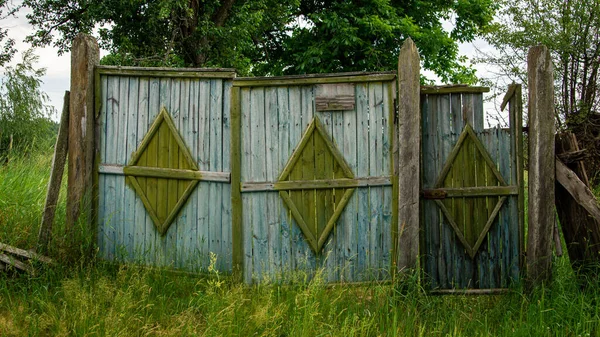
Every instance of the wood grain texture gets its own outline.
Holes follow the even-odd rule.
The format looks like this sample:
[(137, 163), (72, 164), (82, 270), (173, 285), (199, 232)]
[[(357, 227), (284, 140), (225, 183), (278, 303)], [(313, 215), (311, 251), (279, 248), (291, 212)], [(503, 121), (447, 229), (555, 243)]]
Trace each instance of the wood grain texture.
[[(71, 249), (77, 249), (82, 236), (92, 233), (91, 221), (92, 215), (91, 209), (92, 205), (94, 150), (94, 105), (95, 101), (94, 88), (95, 79), (94, 74), (94, 68), (99, 62), (99, 49), (96, 40), (84, 34), (80, 34), (75, 37), (71, 51), (71, 82), (69, 110), (68, 147), (68, 166), (66, 228), (70, 242)], [(81, 210), (84, 210), (82, 222), (85, 226), (84, 233), (75, 232), (76, 224), (82, 214)]]
[(408, 270), (416, 268), (419, 251), (419, 232), (420, 224), (419, 220), (420, 210), (419, 206), (421, 176), (420, 178), (421, 121), (419, 84), (420, 78), (420, 58), (416, 46), (410, 38), (404, 42), (399, 55), (398, 67), (399, 137), (399, 157), (398, 188), (399, 192), (398, 217), (398, 251), (397, 266), (398, 270)]
[(529, 153), (528, 182), (529, 186), (528, 209), (527, 271), (529, 286), (539, 285), (550, 281), (552, 272), (551, 268), (552, 250), (552, 238), (554, 218), (555, 151), (554, 136), (555, 132), (554, 111), (553, 66), (551, 57), (547, 48), (543, 46), (539, 46), (530, 48), (528, 57), (529, 115)]

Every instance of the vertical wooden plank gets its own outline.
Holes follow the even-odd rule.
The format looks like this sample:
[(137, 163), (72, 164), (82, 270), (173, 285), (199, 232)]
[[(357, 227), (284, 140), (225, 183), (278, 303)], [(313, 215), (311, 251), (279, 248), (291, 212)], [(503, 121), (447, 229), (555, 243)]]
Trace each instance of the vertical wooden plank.
[[(438, 95), (438, 109), (437, 118), (440, 124), (438, 130), (440, 137), (440, 157), (442, 166), (445, 164), (455, 143), (452, 140), (450, 128), (451, 124), (451, 119), (450, 94)], [(440, 259), (442, 260), (441, 266), (446, 270), (440, 272), (445, 272), (445, 277), (447, 281), (447, 286), (451, 288), (455, 288), (455, 282), (453, 270), (455, 269), (454, 262), (456, 256), (453, 252), (455, 243), (456, 234), (449, 224), (447, 219), (441, 215), (440, 218), (442, 225), (440, 229), (440, 237), (442, 246)], [(450, 171), (448, 178), (452, 180), (453, 178)]]
[[(136, 126), (135, 151), (143, 139), (147, 131), (149, 107), (149, 78), (140, 78), (139, 81), (138, 92), (137, 111), (138, 117)], [(134, 243), (135, 250), (137, 253), (136, 260), (142, 261), (146, 261), (146, 248), (145, 244), (146, 230), (146, 214), (147, 212), (140, 198), (136, 195), (135, 202)], [(137, 162), (141, 166), (146, 166), (146, 155)], [(146, 186), (146, 179), (142, 178), (143, 182), (142, 186)]]
[(398, 188), (399, 192), (398, 219), (398, 270), (407, 270), (416, 268), (419, 251), (419, 230), (421, 167), (420, 153), (421, 149), (421, 132), (419, 128), (421, 124), (420, 97), (420, 58), (415, 44), (409, 37), (403, 44), (399, 55), (398, 70), (399, 140), (400, 147), (399, 156)]
[[(277, 87), (278, 113), (278, 152), (277, 174), (283, 170), (287, 161), (290, 156), (294, 145), (290, 144), (290, 134), (292, 131), (293, 125), (290, 124), (293, 117), (290, 109), (288, 87)], [(292, 225), (290, 215), (281, 198), (277, 198), (276, 205), (278, 205), (279, 215), (279, 221), (281, 233), (281, 254), (282, 272), (287, 273), (291, 272), (293, 264), (292, 231)]]
[[(144, 135), (153, 123), (160, 111), (160, 80), (157, 78), (151, 78), (149, 91), (148, 124), (146, 125)], [(158, 250), (156, 240), (157, 234), (157, 230), (150, 216), (146, 215), (146, 240), (145, 244), (147, 253), (148, 262), (153, 265), (157, 265), (159, 261), (157, 256)], [(155, 206), (156, 205), (157, 185), (158, 180), (155, 178), (146, 178), (146, 194), (151, 204)], [(155, 140), (148, 145), (147, 159), (146, 164), (151, 167), (157, 167), (157, 162), (156, 154), (158, 151), (157, 146), (158, 142)]]
[[(119, 78), (113, 76), (108, 78), (108, 90), (107, 94), (109, 107), (107, 107), (107, 141), (106, 164), (117, 164), (117, 153), (119, 137), (119, 82)], [(120, 178), (116, 176), (111, 176), (106, 179), (107, 184), (106, 188), (107, 214), (108, 217), (106, 234), (105, 247), (106, 256), (110, 260), (114, 259), (115, 255), (116, 233), (116, 227), (119, 223), (118, 218), (118, 212), (119, 206), (116, 194), (117, 188), (117, 180)]]
[[(231, 230), (232, 214), (231, 194), (232, 188), (231, 184), (221, 184), (222, 198), (222, 224), (221, 228), (222, 246), (222, 257), (221, 261), (225, 263), (222, 265), (223, 271), (232, 271), (232, 234)], [(223, 85), (223, 90), (222, 127), (222, 143), (221, 147), (222, 159), (222, 172), (231, 172), (230, 151), (231, 153), (231, 112), (232, 108), (231, 103), (231, 93), (233, 80), (224, 80)]]
[(554, 109), (553, 66), (549, 50), (544, 46), (531, 47), (528, 56), (529, 113), (529, 171), (528, 226), (527, 259), (527, 275), (530, 286), (542, 284), (551, 280), (552, 238), (554, 219), (554, 181), (555, 173), (554, 150), (554, 141), (555, 125), (553, 113)]
[[(279, 110), (277, 88), (273, 87), (265, 88), (265, 123), (266, 133), (265, 137), (266, 155), (266, 174), (265, 179), (272, 182), (278, 180), (279, 170), (279, 148), (280, 142), (278, 141), (279, 131), (278, 108)], [(266, 195), (266, 203), (267, 243), (267, 265), (268, 274), (272, 277), (278, 277), (282, 274), (281, 255), (281, 245), (282, 235), (279, 210), (279, 196), (277, 192), (268, 192)]]
[(240, 88), (234, 86), (231, 90), (231, 158), (230, 162), (231, 166), (231, 183), (232, 227), (231, 231), (232, 245), (232, 271), (235, 279), (241, 281), (244, 271), (244, 244), (243, 221), (242, 196), (240, 187), (241, 177), (241, 154), (242, 147), (241, 140), (242, 136), (241, 119)]
[[(357, 177), (366, 177), (370, 176), (370, 161), (378, 158), (370, 158), (376, 154), (369, 151), (370, 142), (369, 125), (369, 109), (370, 105), (369, 98), (369, 87), (368, 83), (357, 83), (355, 88), (356, 92), (356, 108), (357, 126), (356, 133), (357, 151), (360, 155), (357, 158), (357, 167), (355, 173)], [(357, 281), (363, 281), (369, 279), (370, 269), (370, 261), (369, 256), (370, 252), (369, 241), (369, 228), (371, 217), (371, 210), (369, 200), (369, 188), (357, 188), (356, 193), (358, 215), (357, 222), (357, 265), (360, 271), (355, 275)]]
[[(328, 282), (335, 282), (339, 281), (339, 268), (337, 264), (336, 251), (336, 244), (338, 227), (336, 223), (330, 233), (329, 237), (324, 246), (323, 255), (326, 260), (322, 262), (324, 264), (321, 267), (325, 269)], [(326, 189), (321, 191), (324, 204), (325, 202), (325, 207), (320, 213), (325, 214), (328, 222), (328, 216), (333, 213), (335, 209), (334, 196), (333, 190)], [(322, 111), (314, 113), (319, 116), (319, 117), (325, 130), (327, 130), (328, 138), (333, 134), (333, 114), (338, 112), (326, 111)], [(333, 179), (333, 159), (330, 155), (325, 155), (322, 160), (323, 170), (317, 170), (316, 174), (321, 174), (320, 177), (325, 177), (322, 179)]]
[[(106, 198), (106, 192), (108, 176), (107, 175), (99, 174), (98, 199), (98, 209), (97, 218), (98, 216), (97, 242), (100, 252), (100, 256), (104, 258), (109, 258), (106, 254), (105, 245), (107, 232), (108, 218), (108, 210)], [(108, 116), (107, 108), (109, 107), (108, 96), (108, 80), (106, 76), (101, 76), (101, 98), (102, 102), (99, 118), (101, 120), (100, 143), (100, 163), (105, 165), (107, 158), (107, 143), (108, 136), (107, 132)]]
[[(198, 113), (197, 158), (196, 158), (199, 169), (205, 171), (209, 171), (210, 157), (210, 81), (206, 79), (202, 79), (199, 84), (198, 103)], [(200, 262), (200, 268), (204, 268), (208, 267), (210, 248), (210, 233), (212, 225), (209, 220), (209, 204), (210, 200), (209, 189), (209, 182), (201, 181), (196, 188), (198, 191), (196, 245)]]
[[(209, 164), (209, 171), (216, 172), (222, 171), (222, 110), (223, 106), (222, 99), (223, 88), (221, 79), (214, 79), (210, 81), (210, 115)], [(209, 182), (209, 220), (211, 228), (210, 237), (210, 251), (217, 254), (217, 267), (220, 271), (223, 265), (221, 261), (224, 258), (221, 256), (222, 248), (221, 228), (222, 220), (222, 194), (221, 183), (213, 182)]]
[[(250, 124), (251, 122), (250, 137), (252, 165), (250, 169), (250, 177), (251, 181), (266, 181), (266, 163), (265, 158), (266, 154), (265, 131), (265, 89), (262, 87), (252, 88), (250, 100)], [(268, 192), (251, 193), (253, 207), (249, 210), (252, 214), (252, 228), (253, 276), (258, 280), (262, 279), (268, 257), (267, 246), (267, 224), (265, 215), (266, 205), (266, 195)]]
[[(381, 118), (383, 107), (383, 97), (382, 86), (380, 82), (373, 82), (369, 84), (369, 151), (371, 157), (369, 161), (369, 176), (380, 176), (383, 152), (382, 149), (382, 131)], [(369, 221), (369, 266), (371, 270), (371, 278), (378, 279), (380, 268), (380, 255), (381, 247), (378, 239), (380, 234), (382, 223), (382, 206), (383, 194), (381, 188), (377, 187), (373, 187), (369, 189), (370, 218)], [(357, 233), (357, 236), (362, 233)]]
[[(511, 223), (519, 223), (514, 219), (518, 216), (514, 197), (510, 196), (506, 201), (499, 214), (500, 219), (499, 228), (500, 235), (498, 237), (497, 261), (496, 262), (499, 266), (494, 280), (497, 287), (508, 287), (508, 277), (510, 270), (509, 260), (504, 255), (510, 255), (511, 246), (518, 242), (518, 230), (511, 234)], [(509, 185), (513, 185), (514, 181), (512, 176), (511, 157), (511, 144), (510, 133), (501, 129), (499, 133), (500, 151), (500, 172)]]
[[(127, 153), (126, 153), (128, 141), (128, 115), (129, 77), (119, 77), (119, 88), (118, 99), (119, 103), (118, 110), (118, 123), (116, 164), (124, 166), (127, 162)], [(126, 201), (125, 180), (123, 176), (118, 176), (115, 183), (116, 195), (115, 202), (117, 206), (117, 210), (115, 214), (115, 257), (119, 260), (125, 260), (126, 256), (125, 238), (124, 236), (127, 221), (126, 216), (130, 210), (129, 206)]]
[[(291, 117), (290, 124), (289, 142), (290, 156), (299, 144), (304, 130), (304, 126), (302, 122), (302, 111), (297, 108), (301, 107), (302, 95), (301, 88), (298, 86), (291, 86), (288, 88), (289, 98), (289, 104)], [(306, 265), (304, 257), (304, 251), (309, 248), (303, 235), (297, 224), (289, 211), (288, 214), (288, 221), (290, 221), (291, 227), (291, 233), (292, 263), (290, 266), (293, 270), (306, 270)], [(296, 193), (291, 193), (292, 199), (296, 205), (301, 201)], [(294, 175), (290, 175), (290, 179), (301, 179), (303, 176), (297, 176), (295, 171)]]
[[(92, 235), (92, 228), (91, 223), (92, 215), (91, 208), (93, 185), (94, 141), (94, 68), (99, 62), (99, 48), (95, 39), (82, 33), (75, 37), (71, 50), (71, 80), (70, 89), (68, 155), (68, 163), (66, 229), (70, 242), (70, 249), (78, 249), (77, 241), (83, 239), (83, 235)], [(76, 232), (76, 224), (81, 215), (85, 216), (82, 220), (85, 225), (85, 233)], [(81, 214), (81, 210), (86, 210), (85, 214)]]
[[(437, 159), (435, 152), (435, 122), (434, 118), (435, 114), (435, 96), (431, 95), (424, 95), (422, 109), (422, 125), (423, 135), (422, 139), (423, 175), (423, 188), (434, 188), (436, 179), (435, 172), (436, 168), (434, 163)], [(429, 288), (434, 289), (438, 286), (437, 265), (435, 250), (434, 234), (437, 223), (437, 205), (431, 200), (423, 200), (424, 237), (425, 247), (423, 248), (425, 277), (428, 283)], [(399, 235), (402, 236), (406, 226), (399, 210)], [(402, 249), (408, 249), (409, 245), (403, 248), (401, 238), (398, 245), (399, 249), (399, 254), (403, 254)], [(400, 150), (401, 154), (405, 143), (400, 139), (401, 145)], [(399, 204), (402, 204), (402, 193), (399, 197)], [(400, 255), (399, 260), (399, 269), (402, 260)], [(400, 169), (402, 170), (402, 160), (400, 160)], [(399, 189), (401, 194), (401, 185), (399, 181)], [(402, 123), (399, 130), (402, 131)]]
[[(513, 183), (518, 184), (518, 196), (516, 200), (517, 213), (518, 219), (516, 231), (514, 231), (518, 236), (518, 246), (513, 246), (511, 253), (510, 274), (512, 279), (517, 280), (519, 276), (520, 270), (523, 266), (524, 238), (524, 195), (523, 166), (523, 143), (522, 120), (522, 88), (520, 84), (513, 84), (516, 86), (514, 94), (510, 101), (509, 108), (509, 116), (512, 144), (512, 151)], [(512, 230), (516, 230), (513, 226)]]
[[(132, 77), (128, 79), (128, 102), (126, 114), (127, 122), (126, 137), (126, 144), (124, 156), (122, 159), (124, 165), (127, 165), (133, 152), (137, 150), (137, 142), (138, 108), (139, 78)], [(125, 186), (125, 205), (126, 205), (123, 222), (124, 228), (124, 244), (127, 256), (126, 259), (129, 260), (135, 259), (136, 252), (135, 241), (135, 227), (137, 215), (136, 200), (136, 194), (134, 190), (128, 186)]]
[[(452, 253), (454, 257), (455, 269), (454, 267), (455, 283), (456, 288), (464, 289), (472, 282), (471, 279), (472, 271), (467, 269), (471, 265), (470, 258), (466, 255), (465, 250), (461, 243), (457, 241), (456, 234), (453, 233), (450, 239), (452, 247)], [(450, 126), (450, 133), (448, 142), (453, 146), (455, 145), (464, 127), (462, 116), (462, 95), (459, 93), (450, 95), (450, 111), (451, 115)], [(458, 177), (453, 174), (452, 178), (454, 188), (458, 186)], [(455, 207), (457, 200), (453, 200), (453, 207)]]
[[(353, 281), (356, 275), (357, 261), (357, 240), (358, 236), (357, 227), (358, 200), (357, 195), (353, 193), (340, 217), (344, 219), (344, 231), (345, 259), (348, 266), (345, 270), (344, 276), (347, 281)], [(342, 115), (344, 127), (343, 144), (340, 149), (348, 165), (353, 172), (357, 171), (357, 116), (355, 111), (344, 111)]]
[[(166, 235), (167, 240), (166, 255), (168, 265), (174, 267), (178, 265), (177, 256), (177, 251), (178, 243), (177, 243), (179, 227), (185, 223), (181, 218), (182, 214), (181, 209), (173, 220)], [(181, 134), (180, 129), (180, 115), (181, 111), (180, 106), (180, 93), (181, 79), (174, 78), (171, 80), (170, 93), (170, 108), (169, 112), (172, 117), (176, 131)], [(169, 192), (169, 197), (167, 201), (168, 214), (177, 203), (179, 195), (178, 191), (179, 181), (170, 178), (167, 183), (167, 189)], [(168, 165), (177, 167), (179, 163), (179, 153), (177, 144), (173, 134), (170, 134), (168, 142)]]
[[(189, 238), (192, 236), (190, 230), (195, 220), (192, 216), (192, 209), (191, 205), (195, 205), (194, 200), (194, 193), (192, 193), (180, 211), (180, 215), (176, 218), (177, 224), (176, 238), (177, 246), (175, 247), (176, 255), (177, 267), (192, 270), (191, 259), (191, 249), (189, 245)], [(194, 146), (194, 138), (190, 137), (191, 129), (189, 103), (192, 95), (191, 90), (191, 84), (189, 79), (179, 79), (179, 112), (176, 124), (182, 139), (193, 156)], [(182, 152), (178, 147), (176, 167), (189, 170), (190, 166)], [(180, 180), (177, 185), (177, 199), (181, 198), (189, 183), (188, 181)]]
[[(392, 244), (394, 237), (391, 225), (394, 223), (393, 207), (394, 191), (394, 187), (379, 187), (383, 190), (382, 211), (382, 226), (380, 230), (378, 239), (381, 246), (380, 279), (389, 279), (395, 274), (395, 270), (392, 270)], [(393, 88), (394, 82), (385, 82), (383, 85), (383, 106), (381, 118), (382, 124), (381, 132), (382, 134), (382, 157), (381, 168), (379, 172), (379, 176), (393, 176), (392, 156), (393, 146), (393, 130), (394, 106), (394, 100), (395, 94)], [(392, 185), (396, 184), (395, 179), (392, 179)]]
[[(200, 271), (202, 266), (202, 257), (200, 253), (200, 244), (198, 240), (198, 210), (199, 196), (201, 193), (200, 184), (198, 184), (190, 197), (187, 208), (188, 226), (184, 232), (185, 237), (181, 238), (186, 242), (183, 246), (188, 256), (188, 265), (192, 271)], [(187, 123), (189, 123), (185, 140), (189, 145), (192, 159), (198, 166), (199, 120), (200, 112), (199, 103), (200, 79), (193, 79), (189, 84), (188, 115)]]
[[(250, 99), (253, 88), (242, 88), (240, 93), (241, 101), (241, 141), (242, 145), (241, 160), (241, 182), (253, 181), (251, 173), (252, 167), (252, 149), (250, 137), (251, 137), (252, 127), (250, 115), (251, 103)], [(251, 283), (254, 271), (253, 260), (252, 233), (253, 219), (253, 197), (251, 193), (246, 193), (242, 195), (242, 207), (244, 211), (243, 216), (243, 240), (244, 254), (243, 259), (244, 283)]]
[[(315, 108), (314, 97), (314, 87), (312, 86), (303, 86), (300, 88), (301, 94), (301, 102), (302, 126), (302, 132), (304, 132), (313, 120)], [(305, 248), (303, 252), (303, 257), (307, 263), (307, 269), (310, 270), (311, 275), (313, 275), (317, 264), (316, 255), (308, 245), (308, 243), (302, 235), (302, 238)], [(314, 179), (314, 165), (311, 172), (310, 169), (304, 172), (303, 173), (303, 179)], [(307, 193), (303, 193), (304, 196), (308, 196), (309, 203), (314, 201), (314, 191)], [(314, 219), (314, 207), (312, 205), (310, 213), (312, 218)], [(306, 158), (308, 159), (311, 157), (314, 162), (314, 153)], [(306, 202), (306, 199), (302, 200)]]

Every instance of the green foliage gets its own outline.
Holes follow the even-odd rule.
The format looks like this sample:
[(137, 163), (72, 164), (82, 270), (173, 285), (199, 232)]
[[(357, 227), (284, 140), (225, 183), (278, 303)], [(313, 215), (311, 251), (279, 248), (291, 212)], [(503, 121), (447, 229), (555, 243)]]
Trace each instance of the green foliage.
[(13, 67), (7, 67), (0, 88), (0, 155), (12, 149), (26, 150), (33, 147), (47, 145), (56, 133), (56, 126), (49, 118), (54, 112), (54, 108), (46, 104), (48, 97), (41, 89), (41, 77), (45, 74), (45, 69), (34, 69), (34, 63), (39, 59), (31, 50), (24, 52), (22, 62)]
[(527, 83), (526, 62), (528, 49), (532, 46), (542, 44), (548, 47), (551, 52), (554, 63), (557, 101), (556, 112), (558, 124), (565, 122), (569, 125), (576, 125), (586, 121), (588, 113), (599, 110), (600, 102), (597, 96), (600, 65), (600, 38), (598, 34), (600, 27), (600, 0), (588, 1), (581, 0), (569, 1), (550, 0), (546, 1), (528, 0), (519, 2), (503, 1), (497, 22), (492, 25), (486, 40), (500, 52), (500, 57), (488, 55), (482, 61), (498, 66), (503, 74), (518, 82)]
[[(302, 0), (204, 1), (174, 0), (150, 1), (133, 1), (111, 0), (78, 2), (67, 0), (26, 0), (25, 4), (33, 10), (27, 17), (37, 31), (27, 39), (36, 46), (52, 44), (64, 52), (70, 48), (70, 42), (78, 32), (92, 33), (96, 26), (100, 25), (97, 36), (102, 47), (110, 51), (111, 55), (102, 60), (104, 64), (215, 67), (234, 67), (240, 74), (270, 75), (395, 69), (400, 46), (407, 37), (413, 37), (422, 55), (424, 67), (433, 71), (445, 81), (470, 83), (475, 80), (473, 70), (465, 66), (458, 54), (458, 42), (469, 42), (486, 30), (497, 8), (493, 0), (425, 1), (410, 2), (386, 0), (352, 1), (345, 0), (327, 1)], [(444, 29), (443, 22), (452, 22), (456, 26), (449, 32)]]
[[(15, 43), (14, 39), (8, 37), (8, 29), (4, 28), (0, 28), (0, 42), (4, 41), (4, 44), (0, 48), (0, 67), (3, 66), (10, 61), (16, 52)], [(0, 0), (0, 20), (3, 20), (14, 15), (23, 5), (19, 5), (15, 6), (12, 1), (6, 0)]]

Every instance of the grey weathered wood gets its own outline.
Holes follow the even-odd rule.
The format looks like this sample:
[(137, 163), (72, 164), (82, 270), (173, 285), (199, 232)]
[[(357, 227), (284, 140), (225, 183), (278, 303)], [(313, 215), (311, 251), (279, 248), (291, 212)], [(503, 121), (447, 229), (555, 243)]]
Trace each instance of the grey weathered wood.
[(399, 190), (398, 221), (398, 255), (397, 264), (399, 270), (416, 268), (419, 251), (420, 185), (420, 159), (421, 137), (420, 88), (419, 84), (420, 76), (420, 59), (416, 46), (410, 38), (404, 42), (400, 52), (398, 65), (399, 101), (399, 142), (400, 146), (399, 157), (399, 179), (398, 186)]
[(46, 263), (53, 263), (53, 260), (45, 256), (36, 253), (31, 251), (28, 251), (11, 246), (10, 246), (6, 244), (0, 243), (0, 251), (6, 252), (14, 255), (18, 255), (25, 258), (34, 260)]
[(578, 178), (577, 174), (570, 169), (558, 159), (556, 161), (556, 179), (571, 195), (578, 203), (588, 211), (590, 215), (600, 222), (600, 207), (596, 199), (590, 189)]
[(67, 155), (69, 116), (69, 91), (66, 91), (64, 97), (63, 108), (58, 135), (56, 140), (50, 178), (42, 220), (38, 237), (37, 251), (43, 254), (47, 253), (48, 246), (51, 236), (53, 222), (65, 165)]
[(18, 260), (13, 257), (0, 253), (0, 262), (2, 262), (8, 265), (10, 265), (20, 270), (25, 271), (30, 274), (34, 274), (36, 272), (35, 271), (32, 266)]
[(553, 64), (547, 47), (543, 46), (531, 47), (528, 56), (529, 114), (529, 181), (528, 218), (527, 273), (530, 285), (537, 285), (549, 281), (551, 277), (552, 240), (553, 234), (555, 189), (554, 185), (555, 167), (555, 152), (554, 135), (555, 131), (554, 110)]
[(88, 226), (91, 219), (91, 208), (93, 180), (94, 142), (94, 68), (99, 62), (99, 48), (95, 39), (85, 34), (80, 34), (74, 39), (71, 54), (71, 84), (69, 110), (68, 160), (68, 186), (66, 220), (66, 229), (74, 248), (77, 236), (73, 235), (75, 226), (81, 215), (85, 217), (82, 222)]

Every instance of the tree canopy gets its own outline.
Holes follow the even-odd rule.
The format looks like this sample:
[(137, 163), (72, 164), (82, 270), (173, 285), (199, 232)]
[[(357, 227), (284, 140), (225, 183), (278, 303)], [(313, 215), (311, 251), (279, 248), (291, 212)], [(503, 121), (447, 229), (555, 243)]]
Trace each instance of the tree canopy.
[[(67, 51), (74, 36), (79, 32), (92, 33), (111, 54), (103, 59), (103, 63), (129, 65), (161, 65), (185, 67), (233, 67), (244, 75), (271, 75), (395, 69), (400, 45), (405, 38), (410, 37), (416, 42), (422, 56), (424, 67), (433, 71), (444, 81), (457, 82), (473, 82), (474, 72), (462, 63), (458, 53), (458, 43), (470, 41), (486, 30), (496, 10), (495, 1), (489, 0), (420, 0), (406, 1), (384, 0), (205, 0), (25, 0), (25, 4), (33, 10), (26, 16), (37, 31), (28, 38), (35, 46), (55, 45), (63, 52)], [(453, 28), (445, 30), (444, 23)]]

